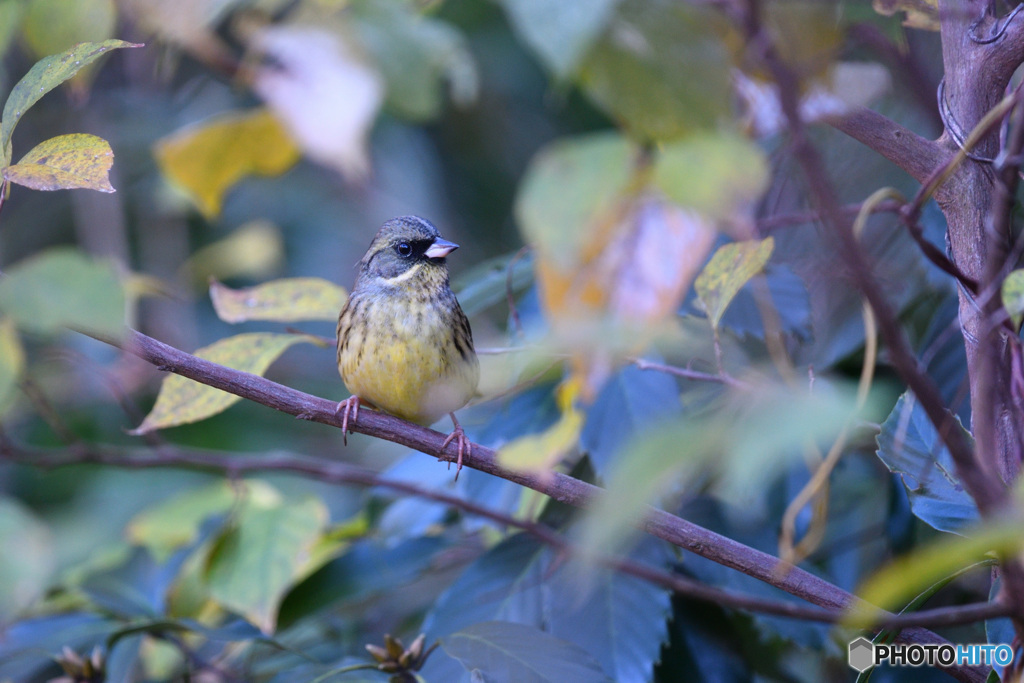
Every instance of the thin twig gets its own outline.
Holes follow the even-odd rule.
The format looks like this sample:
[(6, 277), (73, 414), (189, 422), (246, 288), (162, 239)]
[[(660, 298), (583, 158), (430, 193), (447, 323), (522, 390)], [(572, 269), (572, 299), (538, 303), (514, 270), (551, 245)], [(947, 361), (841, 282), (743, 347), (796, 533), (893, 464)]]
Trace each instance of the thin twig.
[(39, 386), (32, 380), (26, 377), (22, 379), (19, 386), (39, 414), (62, 442), (68, 445), (74, 445), (81, 442), (80, 438), (68, 426), (59, 413)]
[(638, 358), (631, 361), (639, 370), (652, 370), (666, 373), (689, 380), (700, 381), (724, 384), (738, 388), (750, 388), (749, 384), (726, 373), (714, 374), (653, 362)]

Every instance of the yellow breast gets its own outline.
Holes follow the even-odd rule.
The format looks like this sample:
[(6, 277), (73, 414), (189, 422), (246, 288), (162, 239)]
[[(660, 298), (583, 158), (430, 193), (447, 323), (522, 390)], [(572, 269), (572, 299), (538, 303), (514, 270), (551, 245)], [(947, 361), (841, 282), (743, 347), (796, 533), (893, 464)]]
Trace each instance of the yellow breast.
[(479, 363), (468, 339), (456, 340), (465, 318), (454, 299), (455, 311), (434, 301), (394, 301), (395, 297), (375, 296), (358, 297), (354, 294), (339, 322), (338, 368), (344, 382), (351, 393), (387, 412), (417, 423), (428, 425), (445, 415), (464, 406), (475, 392), (479, 377)]

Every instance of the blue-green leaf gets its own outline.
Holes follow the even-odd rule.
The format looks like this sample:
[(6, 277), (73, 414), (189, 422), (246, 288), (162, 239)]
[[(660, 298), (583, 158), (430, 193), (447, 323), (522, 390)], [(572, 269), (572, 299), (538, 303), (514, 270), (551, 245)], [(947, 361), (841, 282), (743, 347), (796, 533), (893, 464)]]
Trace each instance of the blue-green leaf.
[(661, 372), (641, 370), (634, 366), (626, 366), (608, 380), (587, 412), (586, 422), (580, 437), (580, 444), (587, 451), (596, 472), (602, 478), (607, 476), (609, 468), (620, 454), (622, 447), (631, 437), (639, 435), (642, 430), (669, 416), (680, 413), (679, 391), (676, 381), (670, 376)]
[(510, 622), (491, 621), (475, 624), (446, 638), (442, 643), (446, 652), (460, 661), (466, 669), (493, 683), (611, 683), (611, 679), (603, 673), (598, 663), (578, 646), (532, 627)]
[[(478, 623), (497, 620), (514, 622), (544, 629), (575, 644), (601, 664), (606, 672), (618, 680), (650, 680), (663, 641), (667, 638), (667, 624), (671, 596), (664, 589), (611, 570), (588, 568), (584, 575), (579, 564), (558, 561), (551, 549), (529, 535), (518, 534), (508, 538), (480, 557), (435, 604), (423, 625), (429, 642)], [(466, 677), (453, 660), (436, 654), (428, 662), (423, 673), (427, 680), (457, 681)], [(638, 547), (629, 557), (648, 566), (662, 566), (665, 560), (664, 550), (659, 541), (649, 540)]]
[[(909, 496), (913, 513), (919, 518), (938, 530), (961, 534), (964, 528), (978, 521), (979, 517), (977, 506), (958, 478), (952, 458), (927, 415), (912, 395), (905, 393), (899, 400), (883, 425), (877, 440), (879, 457), (890, 471), (899, 474)], [(957, 418), (950, 416), (956, 422), (953, 428), (963, 429)]]

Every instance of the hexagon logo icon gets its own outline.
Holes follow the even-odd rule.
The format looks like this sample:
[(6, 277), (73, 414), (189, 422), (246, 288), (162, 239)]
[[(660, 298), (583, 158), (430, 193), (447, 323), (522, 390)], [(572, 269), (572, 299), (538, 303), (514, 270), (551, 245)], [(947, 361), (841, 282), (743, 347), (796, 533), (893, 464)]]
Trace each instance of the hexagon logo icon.
[(874, 645), (864, 637), (860, 637), (849, 643), (848, 656), (848, 662), (850, 667), (861, 673), (874, 665)]

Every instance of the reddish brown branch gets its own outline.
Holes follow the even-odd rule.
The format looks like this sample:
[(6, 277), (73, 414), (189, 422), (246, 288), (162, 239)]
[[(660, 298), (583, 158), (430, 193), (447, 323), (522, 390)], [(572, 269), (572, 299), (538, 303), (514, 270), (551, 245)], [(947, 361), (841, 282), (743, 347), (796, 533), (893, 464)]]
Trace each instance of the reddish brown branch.
[(898, 166), (920, 183), (925, 183), (935, 170), (948, 160), (951, 154), (938, 144), (920, 136), (883, 115), (866, 108), (859, 108), (842, 117), (829, 120), (829, 124), (842, 132), (867, 146)]
[[(375, 471), (335, 461), (326, 461), (292, 454), (240, 455), (204, 450), (192, 451), (166, 445), (158, 451), (132, 452), (81, 444), (65, 449), (35, 449), (17, 446), (0, 436), (0, 459), (45, 469), (91, 464), (131, 469), (184, 468), (227, 475), (233, 477), (256, 472), (283, 472), (307, 477), (317, 481), (343, 485), (382, 488), (434, 501), (492, 521), (503, 527), (518, 528), (557, 550), (569, 554), (579, 554), (579, 548), (548, 526), (515, 518), (453, 495), (382, 477)], [(723, 607), (823, 623), (840, 623), (845, 616), (845, 612), (740, 594), (704, 584), (631, 560), (607, 556), (592, 558), (603, 566), (665, 588), (683, 597), (712, 602)], [(966, 624), (1007, 615), (1007, 606), (996, 602), (986, 602), (893, 615), (877, 624), (877, 628), (900, 628), (910, 626), (943, 627)]]
[[(644, 531), (703, 557), (751, 576), (819, 606), (834, 610), (844, 610), (864, 603), (858, 598), (830, 583), (799, 568), (787, 567), (788, 571), (780, 572), (780, 559), (718, 534), (659, 509), (650, 508), (639, 526)], [(196, 357), (129, 329), (121, 346), (155, 366), (300, 418), (340, 428), (341, 420), (335, 412), (336, 402), (306, 394), (252, 374), (231, 369)], [(471, 455), (463, 459), (465, 465), (535, 490), (563, 503), (582, 508), (587, 508), (603, 489), (558, 472), (542, 475), (510, 471), (497, 464), (494, 450), (474, 443)], [(454, 444), (442, 451), (445, 435), (377, 411), (364, 410), (348, 424), (355, 431), (397, 443), (453, 463), (458, 456)], [(902, 629), (899, 638), (900, 642), (943, 643), (944, 639), (918, 626)], [(958, 667), (949, 671), (958, 678), (967, 681), (982, 681), (987, 673), (978, 668)], [(882, 613), (881, 618), (888, 619), (891, 615)]]

